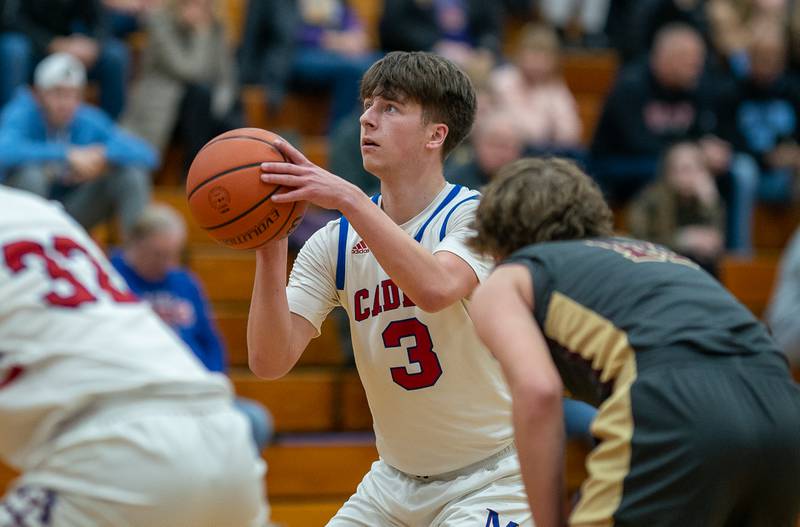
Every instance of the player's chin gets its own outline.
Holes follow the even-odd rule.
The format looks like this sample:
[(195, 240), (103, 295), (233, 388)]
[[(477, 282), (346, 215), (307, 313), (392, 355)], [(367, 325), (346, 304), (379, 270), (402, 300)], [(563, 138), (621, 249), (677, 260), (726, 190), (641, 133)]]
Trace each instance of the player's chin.
[(375, 156), (371, 155), (363, 155), (362, 157), (364, 169), (369, 172), (375, 174), (377, 170), (379, 172), (381, 168), (384, 164), (380, 159)]

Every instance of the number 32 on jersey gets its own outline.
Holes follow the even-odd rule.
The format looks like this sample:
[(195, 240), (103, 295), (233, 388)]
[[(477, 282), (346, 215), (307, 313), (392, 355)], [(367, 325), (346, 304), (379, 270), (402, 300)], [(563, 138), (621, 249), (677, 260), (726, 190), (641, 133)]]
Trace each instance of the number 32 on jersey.
[[(50, 282), (51, 288), (43, 297), (43, 301), (52, 306), (64, 308), (76, 308), (82, 305), (99, 301), (96, 293), (103, 291), (112, 301), (120, 303), (130, 303), (138, 301), (137, 297), (128, 290), (121, 290), (114, 285), (105, 270), (85, 248), (70, 238), (56, 236), (46, 245), (30, 240), (21, 240), (8, 243), (2, 247), (2, 256), (7, 267), (14, 275), (35, 267), (34, 260), (38, 260)], [(93, 283), (80, 280), (70, 268), (78, 263), (79, 258), (89, 262), (94, 271)]]

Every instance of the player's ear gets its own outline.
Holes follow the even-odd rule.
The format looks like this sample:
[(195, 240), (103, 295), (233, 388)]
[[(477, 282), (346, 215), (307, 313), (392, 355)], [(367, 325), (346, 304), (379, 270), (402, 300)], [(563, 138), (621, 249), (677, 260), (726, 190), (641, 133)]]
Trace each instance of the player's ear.
[(435, 123), (431, 125), (428, 146), (432, 148), (442, 148), (449, 131), (449, 129), (447, 125), (443, 123)]

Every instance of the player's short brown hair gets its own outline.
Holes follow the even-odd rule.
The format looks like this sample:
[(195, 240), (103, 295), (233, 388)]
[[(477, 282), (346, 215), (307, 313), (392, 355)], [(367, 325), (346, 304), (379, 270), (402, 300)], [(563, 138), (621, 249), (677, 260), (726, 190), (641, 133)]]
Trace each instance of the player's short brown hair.
[(363, 100), (378, 96), (400, 101), (407, 99), (419, 103), (422, 108), (422, 115), (424, 123), (437, 122), (447, 124), (449, 132), (443, 144), (443, 159), (469, 134), (475, 118), (476, 108), (476, 95), (474, 87), (467, 74), (450, 61), (440, 56), (425, 52), (407, 52), (395, 51), (388, 54), (373, 64), (362, 78), (359, 97)]
[(525, 158), (510, 163), (502, 168), (497, 175), (483, 190), (483, 195), (474, 220), (476, 235), (470, 241), (472, 247), (481, 252), (500, 258), (506, 257), (522, 247), (539, 242), (579, 239), (611, 235), (613, 231), (613, 216), (596, 183), (571, 161), (557, 158)]

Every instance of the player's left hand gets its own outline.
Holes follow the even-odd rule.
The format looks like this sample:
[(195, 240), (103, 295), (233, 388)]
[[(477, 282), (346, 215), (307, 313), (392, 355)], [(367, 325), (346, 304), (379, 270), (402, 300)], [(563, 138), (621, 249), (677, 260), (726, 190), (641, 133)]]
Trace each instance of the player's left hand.
[(356, 196), (363, 193), (357, 186), (325, 170), (311, 162), (296, 148), (284, 140), (277, 140), (273, 144), (284, 156), (288, 162), (266, 162), (261, 164), (261, 180), (267, 183), (282, 185), (293, 188), (287, 192), (273, 195), (271, 199), (276, 203), (283, 203), (295, 201), (308, 201), (322, 208), (344, 211), (348, 204), (353, 202)]

